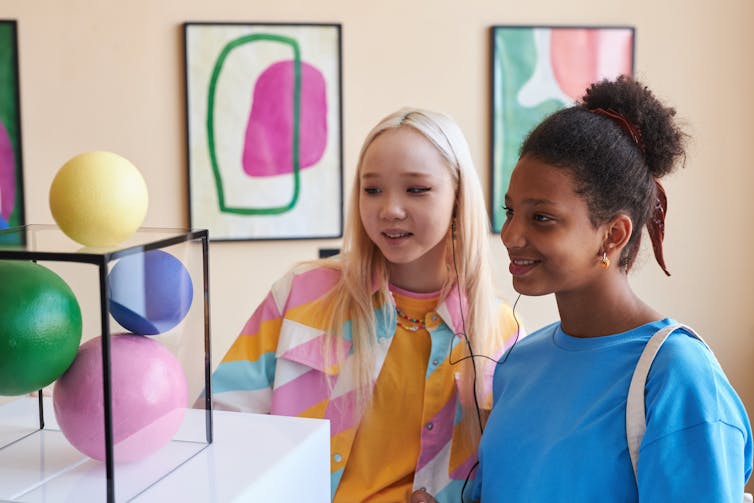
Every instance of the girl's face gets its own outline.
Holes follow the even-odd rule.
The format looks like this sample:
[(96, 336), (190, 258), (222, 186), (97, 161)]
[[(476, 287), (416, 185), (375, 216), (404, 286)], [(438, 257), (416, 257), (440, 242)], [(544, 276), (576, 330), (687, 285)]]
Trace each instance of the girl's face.
[(424, 290), (441, 286), (445, 276), (445, 245), (455, 200), (455, 188), (447, 162), (430, 141), (410, 127), (400, 127), (382, 132), (365, 151), (361, 167), (359, 205), (360, 217), (367, 234), (390, 264), (390, 279), (394, 284), (409, 289)]
[(605, 272), (599, 265), (605, 230), (592, 226), (586, 201), (576, 192), (574, 183), (568, 171), (527, 156), (520, 159), (513, 172), (505, 199), (507, 218), (502, 228), (501, 237), (510, 257), (510, 269), (515, 290), (521, 294), (534, 296), (552, 293), (569, 293), (584, 288)]

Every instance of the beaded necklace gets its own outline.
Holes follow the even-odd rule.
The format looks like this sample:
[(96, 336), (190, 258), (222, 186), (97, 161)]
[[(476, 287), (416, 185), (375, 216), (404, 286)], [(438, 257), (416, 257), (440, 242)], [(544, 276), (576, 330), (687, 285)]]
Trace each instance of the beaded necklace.
[[(396, 312), (398, 316), (397, 323), (398, 325), (406, 330), (414, 332), (422, 329), (426, 329), (425, 321), (413, 318), (409, 316), (399, 308), (396, 305)], [(405, 320), (414, 324), (408, 325), (400, 320)]]

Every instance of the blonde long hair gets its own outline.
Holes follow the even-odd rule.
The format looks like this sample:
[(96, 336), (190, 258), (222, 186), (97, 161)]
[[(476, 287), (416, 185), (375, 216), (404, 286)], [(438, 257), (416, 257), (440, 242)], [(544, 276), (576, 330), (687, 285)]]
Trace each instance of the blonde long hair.
[[(447, 162), (456, 189), (455, 228), (455, 260), (457, 267), (458, 286), (467, 299), (468, 309), (464, 312), (465, 330), (475, 354), (491, 355), (502, 346), (502, 329), (497, 321), (495, 296), (489, 264), (489, 223), (483, 191), (465, 137), (457, 124), (448, 116), (427, 110), (404, 108), (385, 117), (369, 132), (362, 146), (350, 197), (340, 260), (327, 260), (322, 263), (341, 270), (341, 277), (324, 304), (332, 308), (328, 332), (338, 341), (342, 340), (344, 322), (351, 320), (353, 359), (353, 370), (359, 396), (359, 403), (363, 406), (371, 395), (371, 384), (375, 367), (374, 355), (376, 338), (374, 306), (393, 301), (389, 292), (388, 263), (378, 248), (368, 237), (360, 217), (359, 200), (362, 192), (361, 175), (365, 152), (375, 139), (385, 131), (398, 128), (411, 128), (420, 133), (435, 146)], [(453, 242), (449, 228), (446, 240), (446, 257), (449, 273), (441, 289), (440, 300), (447, 297), (456, 282), (456, 269), (453, 263)], [(464, 388), (470, 390), (473, 374), (472, 361), (468, 358), (459, 370)], [(478, 392), (482, 391), (480, 378), (477, 382)], [(376, 288), (376, 299), (372, 294)]]

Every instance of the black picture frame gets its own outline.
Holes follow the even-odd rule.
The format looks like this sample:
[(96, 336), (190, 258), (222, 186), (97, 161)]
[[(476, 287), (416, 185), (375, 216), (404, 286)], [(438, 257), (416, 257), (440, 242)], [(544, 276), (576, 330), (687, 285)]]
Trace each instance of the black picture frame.
[(491, 232), (499, 233), (505, 220), (504, 199), (510, 177), (518, 158), (519, 148), (529, 131), (548, 115), (575, 102), (592, 82), (625, 74), (634, 75), (636, 29), (631, 26), (569, 26), (547, 25), (493, 25), (490, 29), (490, 104), (490, 198)]

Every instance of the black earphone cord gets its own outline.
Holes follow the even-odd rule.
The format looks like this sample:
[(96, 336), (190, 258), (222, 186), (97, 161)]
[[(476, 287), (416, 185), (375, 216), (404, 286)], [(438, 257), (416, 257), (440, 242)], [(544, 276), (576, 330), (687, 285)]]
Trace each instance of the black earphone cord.
[[(462, 332), (454, 335), (461, 335), (466, 343), (469, 354), (454, 361), (452, 359), (452, 338), (448, 352), (448, 360), (450, 365), (455, 365), (460, 363), (465, 360), (471, 360), (473, 376), (472, 382), (473, 396), (480, 434), (480, 437), (484, 430), (481, 414), (481, 410), (477, 393), (477, 377), (478, 377), (475, 358), (484, 358), (494, 362), (496, 366), (505, 363), (518, 340), (520, 332), (520, 324), (515, 313), (516, 307), (521, 297), (520, 293), (517, 297), (512, 307), (513, 318), (516, 324), (516, 329), (514, 341), (505, 353), (502, 358), (498, 360), (487, 355), (475, 354), (473, 351), (470, 340), (466, 332), (465, 319), (463, 309), (458, 270), (455, 249), (455, 222), (452, 223), (452, 258), (456, 280), (455, 284), (458, 292), (459, 306), (459, 310), (461, 318)], [(463, 503), (463, 496), (472, 474), (479, 464), (478, 458), (470, 469), (464, 481), (461, 491), (461, 502)]]

